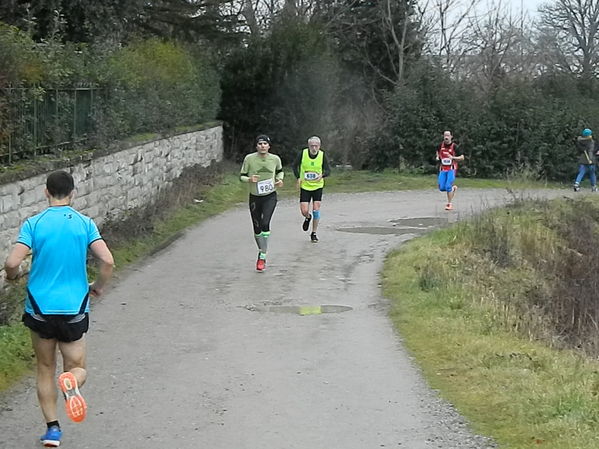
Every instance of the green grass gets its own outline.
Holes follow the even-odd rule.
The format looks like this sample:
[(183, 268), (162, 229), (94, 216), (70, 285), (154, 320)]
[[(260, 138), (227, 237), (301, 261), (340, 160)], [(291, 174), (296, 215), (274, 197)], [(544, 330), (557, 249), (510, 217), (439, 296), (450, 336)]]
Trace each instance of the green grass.
[[(171, 131), (166, 134), (180, 134), (193, 132), (207, 129), (213, 127), (219, 126), (222, 122), (214, 121), (213, 121), (192, 125), (184, 125), (176, 127)], [(123, 143), (128, 144), (137, 144), (143, 142), (147, 142), (161, 138), (162, 133), (152, 132), (147, 132), (130, 136), (122, 140)]]
[[(392, 320), (421, 367), (428, 383), (468, 418), (476, 431), (494, 438), (502, 448), (523, 449), (542, 447), (548, 449), (596, 449), (599, 445), (599, 363), (572, 351), (550, 349), (547, 345), (519, 337), (502, 325), (501, 308), (472, 292), (477, 290), (458, 270), (463, 269), (460, 249), (454, 244), (458, 239), (454, 230), (447, 229), (411, 242), (403, 248), (390, 254), (387, 258), (383, 272), (383, 292), (392, 302)], [(484, 295), (493, 296), (493, 288), (498, 288), (488, 278), (494, 275), (486, 273), (480, 282), (487, 284)], [(439, 254), (447, 254), (447, 259), (439, 260)], [(504, 284), (505, 290), (518, 287)], [(479, 268), (472, 266), (475, 273)]]
[(33, 358), (30, 341), (29, 332), (24, 326), (18, 325), (13, 326), (0, 326), (0, 362), (0, 392), (9, 387), (14, 381), (30, 370)]
[[(220, 183), (212, 187), (199, 187), (197, 197), (203, 199), (201, 203), (194, 202), (173, 212), (168, 219), (157, 222), (153, 233), (144, 237), (128, 241), (124, 246), (112, 247), (118, 271), (137, 261), (167, 244), (181, 231), (210, 217), (218, 214), (247, 199), (246, 186), (238, 181), (238, 165), (230, 164), (229, 173), (223, 176)], [(334, 171), (332, 175), (326, 182), (326, 192), (357, 192), (426, 189), (435, 189), (437, 178), (433, 175), (418, 175), (400, 174), (393, 170), (388, 170), (380, 173), (365, 171)], [(22, 325), (16, 324), (9, 326), (0, 326), (0, 345), (3, 349), (0, 353), (0, 391), (8, 385), (14, 383), (31, 364), (32, 356), (27, 335)], [(506, 180), (480, 180), (458, 178), (458, 185), (470, 188), (510, 188), (531, 187), (542, 188), (548, 186), (543, 183), (536, 183), (525, 178)], [(295, 180), (291, 171), (286, 170), (286, 183), (280, 193), (282, 197), (293, 197), (298, 194), (295, 185)], [(12, 290), (14, 294), (24, 297), (23, 287)], [(142, 140), (149, 136), (136, 136)]]
[[(349, 171), (336, 173), (326, 180), (326, 192), (358, 192), (381, 191), (436, 189), (437, 175), (418, 175), (400, 174), (393, 170), (387, 170), (379, 173), (375, 173), (364, 171)], [(529, 187), (544, 188), (548, 184), (522, 179), (504, 180), (492, 179), (478, 179), (458, 178), (455, 184), (465, 188), (522, 188)]]
[[(0, 391), (4, 390), (14, 383), (15, 379), (19, 378), (25, 373), (29, 372), (32, 365), (33, 355), (30, 342), (29, 332), (23, 325), (17, 324), (16, 325), (0, 326)], [(12, 287), (8, 288), (1, 301), (6, 305), (8, 310), (14, 311), (13, 315), (3, 318), (16, 322), (22, 310), (22, 304), (25, 293), (25, 281), (22, 278), (14, 283)]]
[[(342, 170), (333, 170), (332, 175), (325, 180), (325, 193), (350, 193), (382, 191), (415, 190), (437, 189), (437, 176), (433, 174), (429, 175), (400, 173), (396, 170), (389, 169), (381, 172)], [(502, 188), (515, 190), (524, 189), (565, 188), (563, 184), (538, 181), (524, 174), (503, 179), (484, 179), (462, 178), (458, 176), (455, 184), (465, 188)], [(283, 196), (293, 195), (297, 193), (294, 176), (290, 170), (286, 170), (285, 177), (285, 186), (280, 191)]]

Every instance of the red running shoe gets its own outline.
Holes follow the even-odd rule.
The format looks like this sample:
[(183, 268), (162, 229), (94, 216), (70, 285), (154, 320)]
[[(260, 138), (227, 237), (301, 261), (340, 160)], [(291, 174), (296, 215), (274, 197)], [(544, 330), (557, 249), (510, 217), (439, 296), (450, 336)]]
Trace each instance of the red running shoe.
[(58, 385), (64, 396), (66, 412), (67, 416), (74, 422), (80, 422), (84, 420), (86, 416), (87, 405), (78, 388), (77, 381), (72, 372), (63, 372), (58, 379)]
[(256, 263), (256, 270), (259, 272), (263, 272), (265, 269), (266, 264), (266, 260), (265, 259), (261, 259), (259, 258)]

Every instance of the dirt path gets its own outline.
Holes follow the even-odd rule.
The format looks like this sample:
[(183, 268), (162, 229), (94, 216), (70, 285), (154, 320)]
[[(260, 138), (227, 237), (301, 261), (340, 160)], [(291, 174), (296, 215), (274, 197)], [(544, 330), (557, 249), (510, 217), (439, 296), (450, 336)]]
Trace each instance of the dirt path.
[[(433, 226), (508, 199), (504, 190), (465, 190), (458, 192), (456, 211), (447, 214), (438, 191), (325, 195), (319, 245), (311, 244), (302, 229), (296, 200), (281, 201), (274, 215), (267, 273), (258, 274), (253, 269), (256, 252), (247, 209), (244, 205), (210, 220), (187, 232), (185, 236), (117, 281), (107, 296), (94, 306), (92, 330), (89, 335), (89, 384), (83, 389), (90, 408), (88, 420), (78, 426), (61, 418), (64, 434), (62, 448), (166, 449), (296, 449), (453, 448), (482, 449), (494, 446), (468, 430), (464, 420), (425, 385), (386, 315), (386, 302), (381, 296), (377, 278), (386, 252)], [(36, 448), (43, 427), (32, 379), (28, 379), (5, 399), (0, 410), (0, 447), (12, 449)], [(352, 311), (301, 316), (287, 311), (276, 313), (271, 306), (320, 305), (348, 305)], [(407, 220), (419, 217), (434, 217), (429, 220)]]

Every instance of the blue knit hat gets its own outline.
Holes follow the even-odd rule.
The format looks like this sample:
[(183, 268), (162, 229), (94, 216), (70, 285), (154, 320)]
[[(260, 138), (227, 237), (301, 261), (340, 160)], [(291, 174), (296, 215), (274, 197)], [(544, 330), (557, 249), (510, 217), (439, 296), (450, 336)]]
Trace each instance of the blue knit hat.
[(592, 130), (588, 128), (586, 128), (582, 131), (581, 135), (584, 137), (588, 137), (592, 135)]

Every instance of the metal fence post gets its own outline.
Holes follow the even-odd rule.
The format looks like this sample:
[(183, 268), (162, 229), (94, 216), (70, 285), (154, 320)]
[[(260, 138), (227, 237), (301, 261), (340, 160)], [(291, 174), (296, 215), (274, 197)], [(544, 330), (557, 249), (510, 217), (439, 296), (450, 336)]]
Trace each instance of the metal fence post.
[(38, 115), (37, 98), (35, 95), (33, 98), (33, 154), (34, 158), (37, 154), (38, 138)]
[[(89, 138), (95, 126), (93, 111), (96, 99), (95, 88), (91, 87), (51, 88), (46, 89), (38, 86), (22, 88), (3, 88), (1, 93), (6, 95), (6, 114), (5, 135), (0, 143), (4, 147), (0, 154), (0, 162), (11, 164), (23, 158), (30, 158), (53, 152), (59, 155), (63, 150), (74, 148)], [(68, 107), (73, 107), (72, 117), (69, 117)], [(54, 96), (54, 108), (50, 105)], [(64, 106), (59, 104), (64, 99)], [(67, 129), (70, 124), (72, 129)]]
[(77, 124), (77, 91), (76, 87), (73, 91), (73, 129), (72, 138), (73, 142), (76, 142), (77, 138), (76, 130)]
[(54, 134), (54, 145), (58, 144), (60, 140), (59, 125), (60, 125), (59, 120), (59, 96), (58, 89), (55, 89), (55, 118), (54, 123), (55, 121)]
[(8, 155), (8, 163), (11, 164), (12, 162), (12, 132), (10, 132), (8, 138), (8, 150), (9, 148)]

